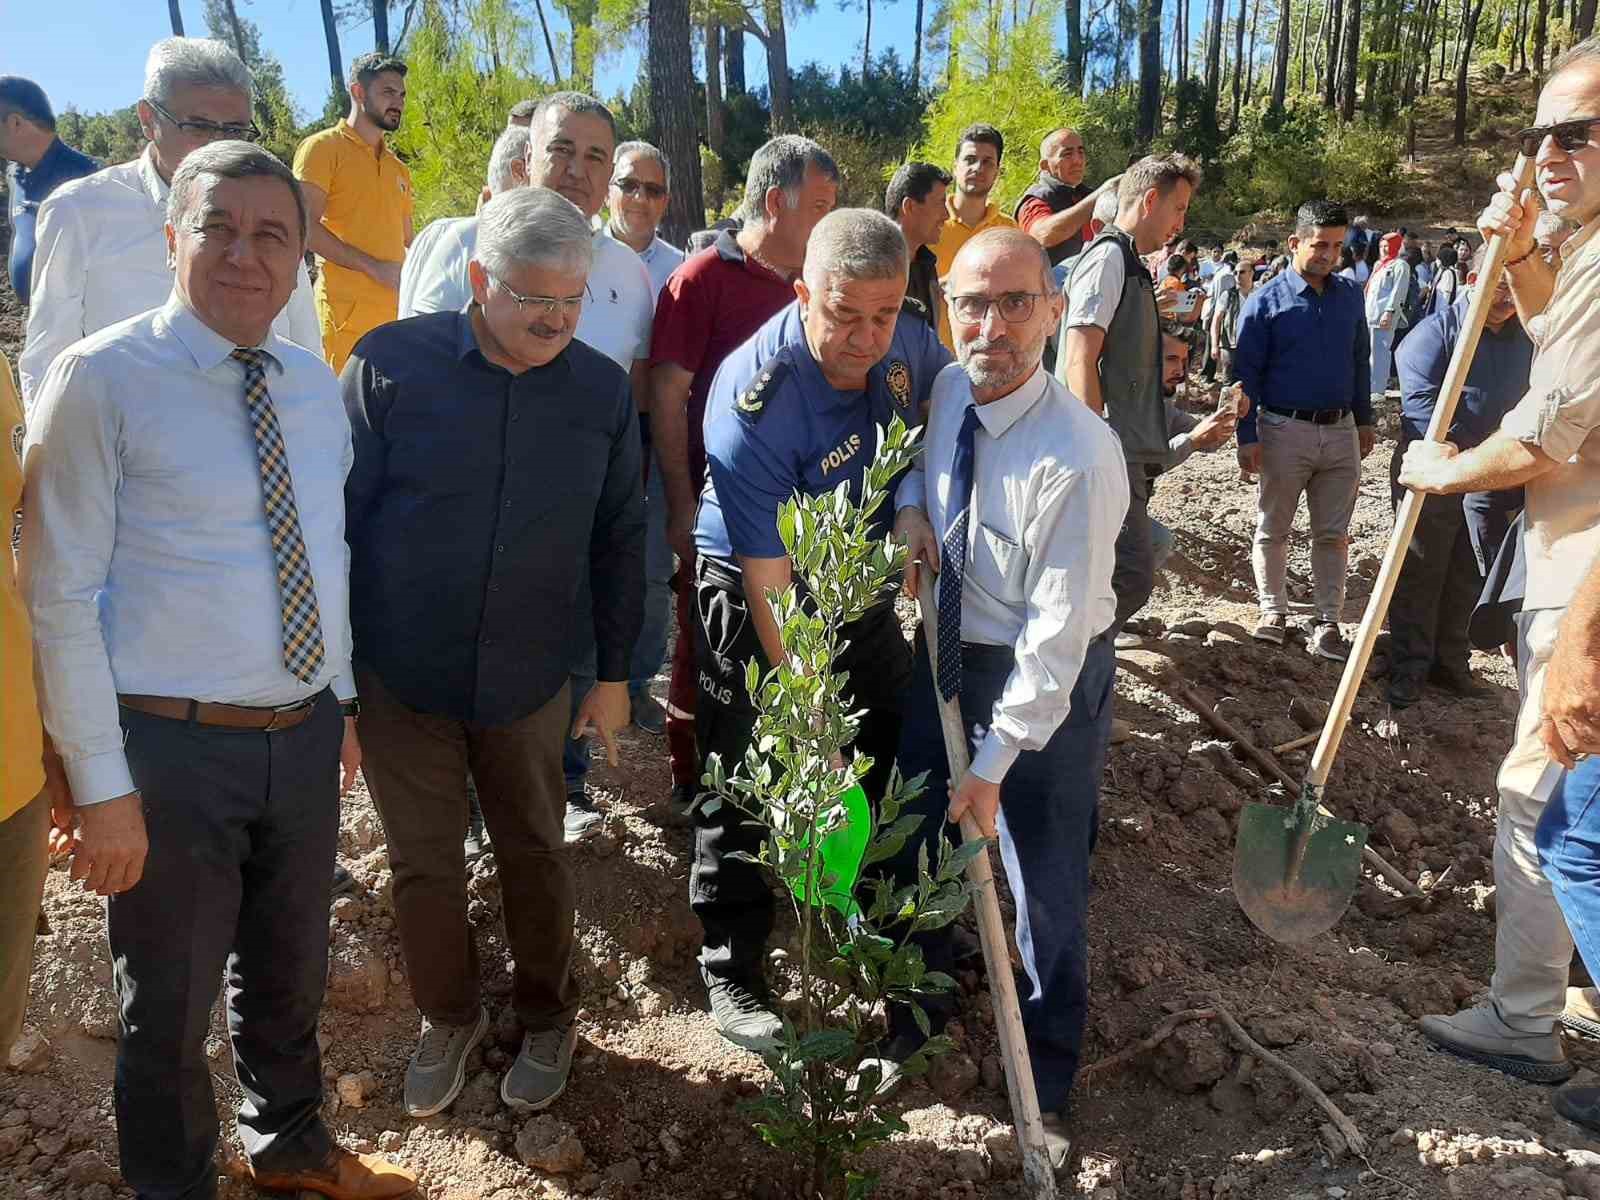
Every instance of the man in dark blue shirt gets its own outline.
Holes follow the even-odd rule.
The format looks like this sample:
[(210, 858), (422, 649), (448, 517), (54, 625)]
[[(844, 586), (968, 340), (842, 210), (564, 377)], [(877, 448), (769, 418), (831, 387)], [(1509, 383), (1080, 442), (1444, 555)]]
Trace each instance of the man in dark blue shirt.
[[(1465, 696), (1478, 692), (1470, 676), (1468, 624), (1483, 581), (1485, 562), (1496, 554), (1512, 514), (1523, 506), (1519, 488), (1500, 492), (1420, 496), (1421, 512), (1390, 607), (1391, 643), (1388, 694), (1397, 709), (1418, 702), (1424, 680)], [(1518, 318), (1508, 279), (1502, 276), (1446, 439), (1464, 451), (1479, 444), (1499, 427), (1502, 418), (1527, 392), (1534, 347)], [(1397, 477), (1407, 446), (1424, 437), (1465, 320), (1470, 296), (1420, 322), (1395, 353), (1402, 394), (1402, 430), (1392, 460), (1392, 477)], [(1394, 485), (1396, 508), (1404, 491)]]
[(34, 253), (34, 227), (39, 206), (47, 196), (61, 184), (99, 171), (99, 162), (66, 145), (56, 134), (55, 118), (47, 96), (36, 82), (17, 76), (0, 76), (0, 159), (10, 160), (7, 172), (8, 212), (12, 235), (8, 259), (8, 272), (12, 287), (23, 304), (29, 303), (31, 269)]
[[(797, 302), (778, 313), (724, 361), (711, 386), (704, 420), (708, 475), (696, 519), (695, 646), (698, 683), (696, 730), (701, 761), (714, 752), (730, 767), (743, 761), (756, 718), (745, 684), (746, 662), (776, 663), (782, 656), (780, 630), (763, 596), (789, 587), (794, 575), (777, 525), (779, 508), (795, 494), (822, 495), (845, 483), (857, 502), (877, 445), (877, 429), (898, 415), (906, 424), (921, 424), (934, 377), (952, 360), (927, 322), (902, 310), (910, 257), (898, 225), (878, 212), (845, 208), (822, 218), (809, 238)], [(734, 1043), (759, 1049), (782, 1029), (767, 997), (761, 969), (773, 920), (773, 897), (758, 865), (735, 855), (759, 852), (763, 830), (729, 804), (709, 814), (699, 808), (689, 900), (705, 931), (700, 964), (718, 1029)], [(849, 674), (856, 708), (863, 711), (856, 745), (875, 762), (863, 784), (869, 795), (881, 795), (897, 750), (902, 700), (910, 681), (911, 657), (889, 597), (843, 630), (844, 650), (834, 667)], [(893, 525), (892, 505), (885, 504), (873, 518), (885, 536)]]
[(1368, 387), (1370, 349), (1361, 288), (1335, 274), (1348, 222), (1344, 208), (1325, 201), (1310, 201), (1300, 208), (1295, 232), (1289, 240), (1291, 264), (1247, 299), (1239, 319), (1233, 373), (1252, 403), (1238, 430), (1240, 467), (1260, 476), (1253, 565), (1262, 617), (1252, 636), (1282, 646), (1288, 633), (1287, 543), (1302, 493), (1306, 497), (1311, 527), (1315, 614), (1307, 650), (1320, 657), (1342, 662), (1349, 650), (1338, 626), (1344, 602), (1349, 527), (1358, 490), (1361, 460), (1371, 451), (1375, 439)]
[[(645, 523), (637, 413), (622, 368), (573, 337), (593, 251), (588, 222), (571, 202), (541, 187), (502, 192), (483, 208), (471, 271), (474, 298), (465, 311), (430, 314), (381, 326), (357, 343), (341, 377), (355, 447), (346, 493), (354, 639), (365, 774), (385, 825), (401, 944), (422, 1022), (421, 1040), (405, 1075), (407, 1112), (423, 1117), (446, 1109), (462, 1086), (466, 1056), (487, 1031), (467, 908), (463, 831), (467, 816), (466, 775), (471, 772), (498, 861), (507, 938), (514, 961), (511, 999), (526, 1036), (500, 1092), (512, 1108), (542, 1109), (563, 1090), (570, 1065), (579, 995), (572, 971), (575, 883), (562, 825), (566, 796), (561, 764), (565, 738), (597, 731), (616, 765), (615, 733), (629, 722), (628, 666), (643, 619)], [(573, 716), (568, 691), (572, 648), (579, 628), (593, 628), (598, 680)], [(579, 607), (579, 572), (587, 568), (591, 605)]]

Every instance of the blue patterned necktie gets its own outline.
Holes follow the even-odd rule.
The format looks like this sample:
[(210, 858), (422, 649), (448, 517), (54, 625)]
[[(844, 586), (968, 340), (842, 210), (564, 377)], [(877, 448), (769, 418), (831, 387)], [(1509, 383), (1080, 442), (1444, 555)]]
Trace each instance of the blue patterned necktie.
[(938, 687), (942, 698), (950, 701), (959, 693), (962, 681), (961, 596), (966, 556), (975, 460), (975, 435), (979, 422), (976, 405), (968, 405), (956, 443), (950, 477), (950, 488), (946, 505), (948, 524), (941, 548), (941, 569), (938, 579), (938, 627), (937, 631)]
[(244, 366), (244, 396), (256, 444), (264, 509), (274, 555), (280, 594), (284, 667), (299, 680), (311, 685), (324, 662), (325, 650), (314, 584), (299, 519), (284, 441), (265, 380), (265, 367), (270, 355), (254, 348), (235, 348), (230, 356)]

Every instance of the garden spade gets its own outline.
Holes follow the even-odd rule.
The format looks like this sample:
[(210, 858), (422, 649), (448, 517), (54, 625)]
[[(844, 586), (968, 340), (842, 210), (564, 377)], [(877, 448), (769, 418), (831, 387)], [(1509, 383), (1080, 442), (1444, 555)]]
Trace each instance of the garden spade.
[[(1398, 510), (1388, 547), (1298, 799), (1292, 808), (1261, 804), (1246, 805), (1239, 822), (1233, 876), (1236, 899), (1252, 923), (1275, 940), (1292, 943), (1304, 942), (1336, 925), (1348, 905), (1359, 881), (1361, 858), (1368, 832), (1365, 826), (1336, 818), (1322, 804), (1328, 777), (1391, 599), (1420, 511), (1422, 496), (1406, 490)], [(1506, 259), (1507, 245), (1503, 237), (1492, 238), (1425, 437), (1441, 441), (1449, 428)], [(1520, 190), (1531, 185), (1532, 161), (1519, 155), (1513, 172)]]

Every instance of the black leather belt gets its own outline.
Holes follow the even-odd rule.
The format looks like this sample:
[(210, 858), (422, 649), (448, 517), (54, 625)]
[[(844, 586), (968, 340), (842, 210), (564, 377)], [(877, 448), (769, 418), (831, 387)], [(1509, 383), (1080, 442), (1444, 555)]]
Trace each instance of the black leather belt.
[(1343, 420), (1352, 410), (1346, 408), (1330, 409), (1295, 409), (1263, 404), (1262, 410), (1278, 415), (1319, 425), (1329, 425), (1336, 424)]

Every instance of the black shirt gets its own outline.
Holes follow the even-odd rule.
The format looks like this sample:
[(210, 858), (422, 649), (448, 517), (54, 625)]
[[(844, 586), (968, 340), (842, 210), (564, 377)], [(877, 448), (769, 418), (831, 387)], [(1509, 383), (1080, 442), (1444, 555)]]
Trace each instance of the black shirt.
[(928, 246), (920, 245), (913, 254), (909, 265), (907, 297), (916, 300), (923, 310), (921, 314), (937, 332), (939, 326), (939, 308), (943, 301), (942, 287), (939, 282), (936, 256)]
[[(478, 347), (467, 312), (440, 312), (382, 325), (358, 342), (341, 380), (354, 440), (354, 462), (346, 484), (346, 534), (351, 550), (351, 617), (356, 661), (372, 668), (403, 703), (419, 711), (492, 725), (526, 717), (554, 697), (569, 675), (580, 623), (592, 620), (599, 681), (624, 681), (643, 617), (644, 509), (637, 414), (623, 370), (577, 339), (550, 363), (516, 375), (487, 361)], [(577, 610), (580, 574), (588, 568), (593, 614)]]

